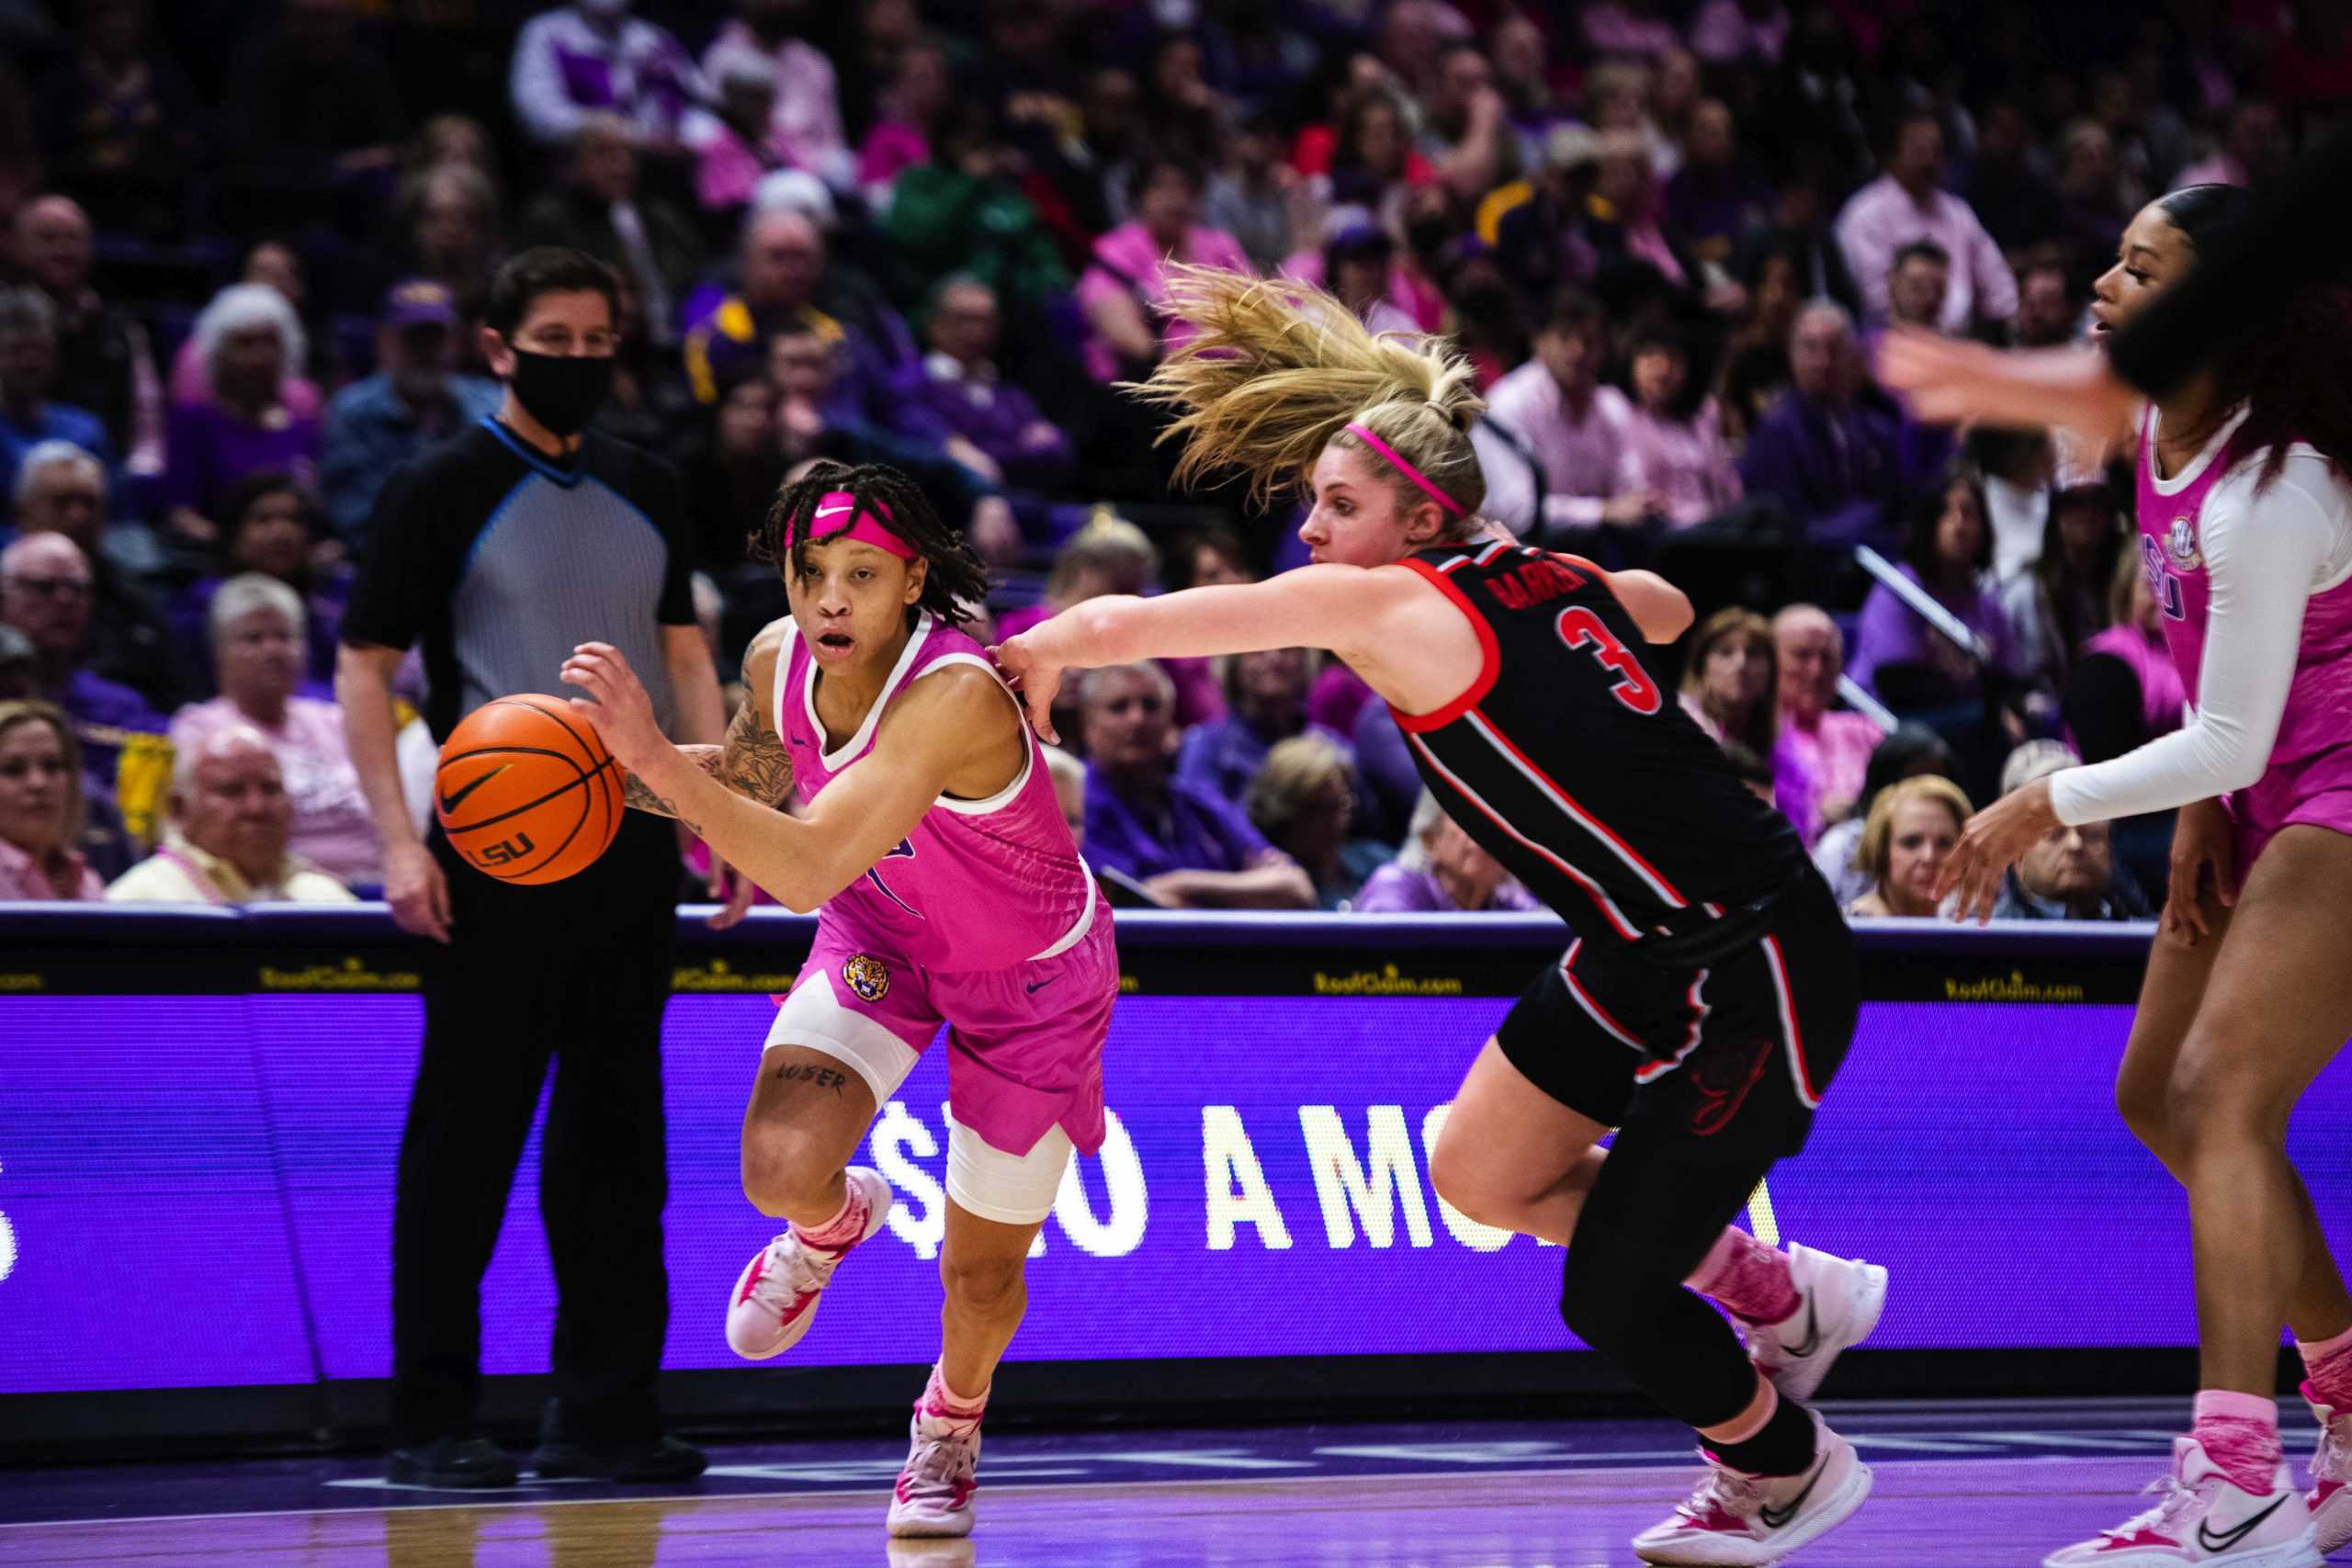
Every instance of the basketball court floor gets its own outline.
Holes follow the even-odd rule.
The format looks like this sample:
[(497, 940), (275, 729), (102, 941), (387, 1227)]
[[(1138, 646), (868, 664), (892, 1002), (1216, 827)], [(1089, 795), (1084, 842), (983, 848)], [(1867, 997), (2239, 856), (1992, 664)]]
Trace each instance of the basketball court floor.
[[(233, 1564), (237, 1568), (665, 1568), (684, 1564), (1151, 1568), (1590, 1568), (1635, 1563), (1626, 1540), (1664, 1515), (1697, 1473), (1681, 1433), (1659, 1422), (1562, 1422), (1058, 1433), (1007, 1432), (988, 1440), (977, 1534), (967, 1542), (890, 1542), (881, 1517), (904, 1445), (882, 1439), (713, 1447), (711, 1472), (694, 1486), (655, 1489), (531, 1481), (504, 1493), (470, 1495), (390, 1487), (365, 1457), (16, 1470), (0, 1473), (0, 1564)], [(2007, 1403), (1828, 1406), (1876, 1471), (1874, 1497), (1851, 1522), (1787, 1561), (1824, 1568), (1990, 1568), (2037, 1563), (2046, 1551), (2136, 1512), (2138, 1490), (2165, 1467), (2182, 1402)], [(2300, 1461), (2315, 1435), (2297, 1407), (2286, 1442)]]

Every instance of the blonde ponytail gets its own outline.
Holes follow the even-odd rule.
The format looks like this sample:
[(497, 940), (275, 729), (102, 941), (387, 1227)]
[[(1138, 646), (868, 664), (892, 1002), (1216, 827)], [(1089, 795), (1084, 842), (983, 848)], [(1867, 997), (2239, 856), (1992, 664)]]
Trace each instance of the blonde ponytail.
[[(1132, 389), (1179, 414), (1160, 437), (1185, 442), (1175, 473), (1180, 484), (1227, 467), (1246, 472), (1255, 504), (1297, 481), (1334, 439), (1357, 446), (1385, 468), (1390, 466), (1345, 426), (1360, 423), (1461, 507), (1450, 527), (1475, 514), (1485, 497), (1484, 482), (1468, 433), (1485, 409), (1469, 365), (1444, 339), (1373, 333), (1333, 295), (1293, 280), (1263, 280), (1216, 268), (1173, 265), (1164, 308), (1196, 329), (1195, 335)], [(1408, 485), (1411, 502), (1424, 499)]]

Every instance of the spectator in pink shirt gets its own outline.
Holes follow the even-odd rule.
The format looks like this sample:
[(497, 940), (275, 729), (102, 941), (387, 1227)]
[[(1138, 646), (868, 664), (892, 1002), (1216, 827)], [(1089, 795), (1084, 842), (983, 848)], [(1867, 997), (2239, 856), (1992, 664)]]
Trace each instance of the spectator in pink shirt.
[(814, 0), (739, 0), (739, 17), (723, 25), (703, 60), (703, 73), (716, 84), (718, 67), (730, 53), (752, 54), (767, 60), (774, 67), (775, 91), (772, 108), (771, 143), (792, 165), (811, 171), (838, 189), (852, 183), (854, 164), (843, 133), (834, 67), (825, 53), (807, 39), (814, 20)]
[(2210, 154), (2183, 167), (2175, 176), (2172, 189), (2210, 183), (2251, 186), (2278, 175), (2291, 158), (2292, 147), (2276, 106), (2265, 98), (2248, 98), (2238, 104), (2230, 116), (2225, 136)]
[(0, 701), (0, 901), (96, 901), (103, 897), (104, 885), (74, 845), (82, 831), (84, 809), (83, 779), (78, 743), (63, 716), (51, 705), (35, 701)]
[(1845, 818), (1860, 795), (1871, 754), (1884, 737), (1875, 722), (1857, 713), (1832, 710), (1844, 664), (1843, 637), (1831, 616), (1815, 605), (1800, 604), (1785, 607), (1771, 622), (1778, 663), (1779, 734), (1771, 755), (1775, 801), (1810, 850), (1829, 823)]
[(1965, 201), (1939, 186), (1943, 159), (1943, 131), (1933, 111), (1905, 113), (1896, 125), (1882, 175), (1852, 196), (1836, 222), (1836, 232), (1849, 268), (1864, 296), (1866, 322), (1878, 325), (1890, 316), (1889, 280), (1895, 256), (1904, 247), (1924, 241), (1939, 245), (1951, 259), (1951, 276), (1940, 321), (1947, 333), (1964, 333), (1976, 320), (2005, 323), (2016, 313), (2017, 283), (1999, 248)]
[(1481, 439), (1478, 449), (1490, 489), (1484, 512), (1526, 536), (1565, 528), (1591, 530), (1602, 525), (1637, 525), (1658, 510), (1658, 497), (1642, 485), (1626, 444), (1634, 412), (1623, 393), (1598, 379), (1604, 345), (1600, 309), (1589, 296), (1565, 290), (1534, 336), (1534, 358), (1497, 383), (1487, 397), (1487, 423), (1501, 429), (1499, 452)]
[(1682, 42), (1672, 23), (1658, 15), (1657, 0), (1596, 0), (1583, 8), (1582, 27), (1586, 41), (1595, 55), (1653, 58), (1679, 48)]
[(170, 735), (175, 751), (194, 756), (216, 735), (250, 726), (276, 754), (291, 814), (291, 849), (345, 885), (377, 883), (382, 880), (381, 847), (346, 743), (340, 705), (296, 694), (304, 669), (304, 604), (294, 590), (274, 577), (249, 573), (230, 579), (212, 598), (209, 615), (214, 662), (223, 694), (181, 709), (172, 721)]
[(1634, 408), (1625, 435), (1638, 486), (1656, 494), (1668, 525), (1675, 528), (1689, 526), (1722, 513), (1738, 502), (1743, 490), (1730, 447), (1723, 436), (1716, 400), (1690, 383), (1688, 350), (1671, 330), (1655, 329), (1636, 339), (1631, 357)]
[(775, 65), (770, 58), (745, 49), (714, 52), (707, 69), (718, 100), (716, 118), (698, 137), (695, 186), (696, 203), (707, 213), (736, 213), (749, 204), (765, 175), (791, 164), (791, 154), (782, 134), (775, 128), (774, 110), (778, 90)]
[(1092, 262), (1079, 280), (1076, 299), (1091, 331), (1082, 351), (1087, 369), (1100, 381), (1142, 378), (1158, 362), (1163, 348), (1178, 346), (1191, 333), (1182, 321), (1163, 321), (1159, 308), (1166, 294), (1169, 265), (1172, 260), (1250, 273), (1252, 269), (1238, 242), (1227, 233), (1198, 225), (1204, 179), (1196, 166), (1179, 159), (1154, 156), (1137, 166), (1130, 200), (1137, 217), (1094, 242)]
[(1777, 64), (1787, 42), (1792, 19), (1782, 0), (1708, 0), (1695, 13), (1690, 29), (1690, 49), (1711, 66), (1747, 63)]
[(859, 150), (857, 176), (869, 199), (880, 205), (902, 171), (931, 160), (929, 130), (948, 101), (951, 85), (947, 58), (936, 41), (925, 39), (911, 43), (899, 51), (892, 79), (881, 94), (876, 117)]

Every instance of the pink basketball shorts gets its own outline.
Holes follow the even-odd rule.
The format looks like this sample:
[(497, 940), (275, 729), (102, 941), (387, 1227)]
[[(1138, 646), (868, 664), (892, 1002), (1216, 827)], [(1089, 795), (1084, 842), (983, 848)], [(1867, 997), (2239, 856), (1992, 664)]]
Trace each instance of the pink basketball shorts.
[(2352, 743), (2290, 761), (2273, 763), (2253, 785), (2225, 796), (2224, 804), (2233, 826), (2234, 879), (2241, 887), (2257, 855), (2278, 832), (2290, 826), (2312, 825), (2352, 836)]
[(951, 1121), (948, 1191), (967, 1211), (1009, 1224), (1035, 1223), (1049, 1212), (1069, 1150), (1095, 1153), (1104, 1134), (1101, 1056), (1120, 981), (1109, 909), (1098, 904), (1086, 935), (1058, 955), (995, 970), (944, 971), (915, 964), (852, 916), (823, 909), (808, 958), (777, 1015), (765, 1044), (803, 1046), (835, 1057), (858, 1073), (879, 1107), (887, 1103), (945, 1024)]

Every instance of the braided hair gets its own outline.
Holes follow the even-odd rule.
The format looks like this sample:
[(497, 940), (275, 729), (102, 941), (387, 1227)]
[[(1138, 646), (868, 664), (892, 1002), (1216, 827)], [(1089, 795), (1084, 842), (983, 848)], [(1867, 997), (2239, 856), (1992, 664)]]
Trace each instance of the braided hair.
[(961, 534), (942, 522), (922, 491), (903, 471), (881, 463), (854, 466), (820, 461), (799, 480), (782, 486), (761, 527), (746, 541), (749, 558), (774, 564), (788, 579), (806, 567), (803, 554), (813, 535), (813, 514), (822, 497), (843, 491), (854, 497), (858, 509), (886, 519), (889, 527), (929, 565), (918, 605), (950, 626), (967, 621), (989, 591), (986, 569)]

